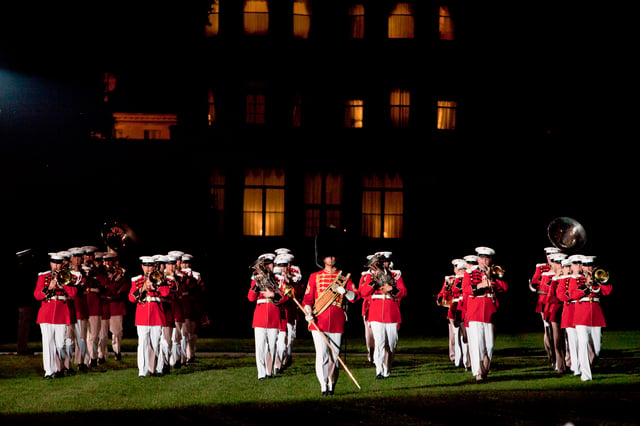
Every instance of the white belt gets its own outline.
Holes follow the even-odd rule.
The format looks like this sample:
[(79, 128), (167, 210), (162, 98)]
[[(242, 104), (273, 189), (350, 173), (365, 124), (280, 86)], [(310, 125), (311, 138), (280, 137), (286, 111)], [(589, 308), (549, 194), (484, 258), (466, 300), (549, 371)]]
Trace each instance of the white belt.
[(393, 300), (393, 297), (387, 294), (375, 294), (370, 297), (373, 299), (384, 299)]
[(471, 297), (476, 298), (493, 298), (494, 296), (495, 295), (491, 293), (489, 294), (479, 295), (475, 296), (471, 296)]
[(458, 302), (462, 300), (464, 298), (462, 297), (456, 297), (458, 298), (454, 298), (453, 297), (452, 302)]
[(580, 299), (577, 301), (582, 302), (599, 302), (599, 298), (595, 297), (595, 298), (588, 297), (584, 297)]
[(99, 293), (100, 291), (100, 289), (98, 288), (88, 288), (87, 291), (93, 293)]
[(59, 300), (63, 301), (67, 300), (67, 297), (65, 296), (52, 296), (52, 297), (48, 299), (51, 300)]
[(269, 299), (258, 299), (256, 302), (257, 304), (272, 303), (274, 303)]
[(146, 302), (160, 302), (163, 300), (159, 297), (154, 297), (148, 296), (143, 300)]

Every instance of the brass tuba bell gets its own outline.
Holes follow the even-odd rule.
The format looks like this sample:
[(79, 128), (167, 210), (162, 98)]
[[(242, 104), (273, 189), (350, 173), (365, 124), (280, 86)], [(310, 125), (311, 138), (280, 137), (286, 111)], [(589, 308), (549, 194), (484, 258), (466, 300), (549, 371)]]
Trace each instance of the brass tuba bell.
[(126, 224), (118, 222), (108, 222), (103, 224), (101, 234), (103, 241), (108, 248), (116, 252), (120, 252), (136, 241), (136, 236), (133, 230)]
[(547, 229), (548, 238), (554, 246), (565, 252), (568, 252), (578, 250), (584, 246), (586, 242), (586, 232), (583, 226), (577, 221), (569, 217), (558, 217), (551, 221)]

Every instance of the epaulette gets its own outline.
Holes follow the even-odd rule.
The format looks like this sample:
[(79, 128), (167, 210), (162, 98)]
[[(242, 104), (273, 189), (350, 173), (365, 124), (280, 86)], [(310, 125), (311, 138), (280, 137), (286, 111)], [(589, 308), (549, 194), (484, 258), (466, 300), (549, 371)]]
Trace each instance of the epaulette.
[(136, 281), (140, 280), (140, 278), (144, 278), (144, 275), (141, 274), (131, 278), (132, 283), (133, 282), (137, 282)]
[(39, 272), (38, 275), (39, 276), (51, 273), (51, 271), (42, 271), (44, 272)]
[(546, 263), (538, 263), (537, 265), (536, 263), (536, 268), (540, 268), (548, 264)]
[(478, 269), (478, 265), (474, 265), (466, 269), (466, 272), (470, 273), (475, 270)]
[(546, 271), (548, 272), (543, 272), (542, 275), (544, 276), (555, 275), (555, 272), (551, 271)]

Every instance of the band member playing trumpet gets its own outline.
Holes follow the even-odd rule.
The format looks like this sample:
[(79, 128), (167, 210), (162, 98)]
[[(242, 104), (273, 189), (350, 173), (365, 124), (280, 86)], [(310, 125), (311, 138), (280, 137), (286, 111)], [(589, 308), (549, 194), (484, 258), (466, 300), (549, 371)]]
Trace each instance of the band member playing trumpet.
[(571, 370), (574, 375), (580, 376), (581, 374), (577, 352), (577, 337), (574, 324), (574, 320), (575, 302), (569, 297), (568, 286), (570, 280), (573, 275), (580, 273), (581, 265), (580, 255), (572, 255), (562, 260), (562, 275), (557, 278), (556, 292), (556, 296), (563, 304), (560, 325), (566, 337), (566, 348), (565, 363)]
[(87, 343), (87, 349), (90, 360), (90, 366), (94, 367), (98, 365), (98, 360), (103, 358), (106, 345), (106, 340), (108, 336), (108, 322), (105, 327), (107, 329), (103, 331), (102, 320), (109, 303), (105, 296), (108, 291), (107, 284), (106, 270), (103, 264), (94, 267), (92, 274), (87, 277), (85, 285), (88, 310), (89, 316), (88, 320)]
[(247, 297), (249, 301), (256, 303), (253, 316), (252, 326), (254, 330), (256, 365), (258, 374), (258, 380), (263, 380), (274, 375), (275, 369), (277, 341), (283, 315), (279, 305), (287, 300), (287, 296), (283, 296), (278, 282), (273, 273), (274, 254), (269, 253), (260, 255), (254, 266), (255, 272), (252, 276), (250, 288)]
[(498, 306), (497, 293), (507, 291), (507, 283), (501, 279), (504, 271), (491, 262), (496, 251), (488, 247), (476, 247), (478, 259), (478, 268), (465, 272), (462, 285), (463, 294), (466, 298), (465, 303), (465, 321), (467, 325), (467, 329), (471, 367), (472, 372), (478, 382), (486, 379), (489, 371), (494, 347), (495, 333), (494, 315), (497, 311)]
[(40, 326), (42, 337), (42, 350), (44, 374), (45, 380), (63, 376), (65, 361), (71, 355), (65, 346), (65, 340), (67, 336), (67, 329), (71, 323), (71, 317), (69, 309), (70, 298), (78, 292), (75, 286), (81, 279), (81, 273), (62, 269), (63, 257), (56, 253), (51, 253), (49, 258), (50, 270), (39, 273), (34, 292), (35, 299), (42, 302), (37, 317), (37, 322)]
[(453, 275), (446, 276), (442, 287), (437, 296), (437, 304), (447, 308), (447, 316), (449, 332), (449, 345), (450, 359), (456, 366), (468, 368), (470, 364), (468, 357), (468, 343), (466, 334), (466, 330), (463, 323), (462, 312), (458, 305), (462, 303), (462, 280), (468, 263), (463, 259), (454, 259), (452, 262), (454, 271)]
[(377, 265), (374, 272), (366, 276), (364, 282), (359, 288), (359, 293), (362, 298), (371, 296), (368, 318), (374, 340), (374, 363), (376, 367), (376, 379), (384, 379), (389, 377), (398, 341), (398, 332), (401, 322), (400, 301), (408, 294), (400, 271), (390, 269), (392, 252), (378, 252), (369, 262)]
[(578, 343), (578, 355), (581, 371), (581, 381), (587, 381), (592, 380), (591, 368), (600, 353), (602, 340), (602, 327), (606, 327), (606, 323), (600, 303), (600, 297), (610, 295), (613, 286), (609, 283), (608, 273), (604, 272), (605, 277), (600, 277), (598, 272), (594, 271), (594, 257), (585, 255), (582, 259), (582, 274), (569, 280), (569, 296), (576, 301), (574, 313), (574, 322)]
[(162, 328), (165, 324), (166, 319), (163, 311), (162, 298), (169, 295), (170, 289), (168, 285), (164, 285), (164, 278), (157, 275), (163, 275), (156, 270), (156, 264), (152, 256), (142, 256), (140, 258), (143, 274), (131, 278), (131, 288), (129, 294), (129, 301), (136, 304), (135, 323), (138, 335), (137, 360), (139, 377), (144, 377), (149, 373), (153, 375), (161, 375), (163, 360), (160, 354), (160, 342), (162, 334)]
[[(315, 367), (317, 377), (321, 387), (322, 396), (333, 395), (338, 378), (339, 372), (337, 365), (346, 316), (343, 306), (344, 299), (352, 303), (357, 299), (357, 294), (353, 288), (353, 283), (347, 274), (344, 286), (335, 284), (342, 276), (342, 272), (336, 268), (336, 262), (335, 251), (325, 248), (321, 252), (320, 257), (324, 265), (323, 269), (310, 275), (305, 291), (302, 303), (305, 314), (305, 318), (309, 324), (316, 352)], [(316, 306), (316, 302), (328, 291), (333, 292), (339, 293), (328, 306)]]
[(552, 345), (554, 352), (553, 358), (555, 361), (554, 369), (561, 374), (565, 373), (566, 369), (566, 364), (565, 360), (566, 352), (565, 335), (561, 327), (561, 323), (563, 303), (557, 298), (556, 289), (558, 285), (558, 281), (562, 275), (562, 267), (561, 262), (566, 258), (566, 254), (562, 253), (555, 253), (550, 256), (552, 270), (543, 273), (543, 279), (540, 287), (545, 289), (546, 295), (543, 301), (544, 309), (543, 314), (543, 318), (546, 323), (550, 324), (551, 329)]

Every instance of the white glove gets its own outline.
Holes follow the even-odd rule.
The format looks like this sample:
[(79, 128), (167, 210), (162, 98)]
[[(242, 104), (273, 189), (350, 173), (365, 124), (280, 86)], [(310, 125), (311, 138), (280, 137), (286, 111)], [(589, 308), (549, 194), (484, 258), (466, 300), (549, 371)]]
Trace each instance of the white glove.
[(355, 298), (355, 293), (352, 291), (347, 291), (345, 296), (349, 301), (353, 301)]
[(312, 322), (314, 319), (313, 315), (307, 315), (306, 314), (305, 319), (307, 322)]
[(307, 322), (311, 322), (315, 319), (314, 318), (312, 314), (312, 307), (309, 305), (304, 306), (305, 315), (305, 319)]
[(336, 290), (340, 295), (344, 295), (346, 293), (346, 289), (345, 288), (341, 286), (337, 286), (337, 290)]

